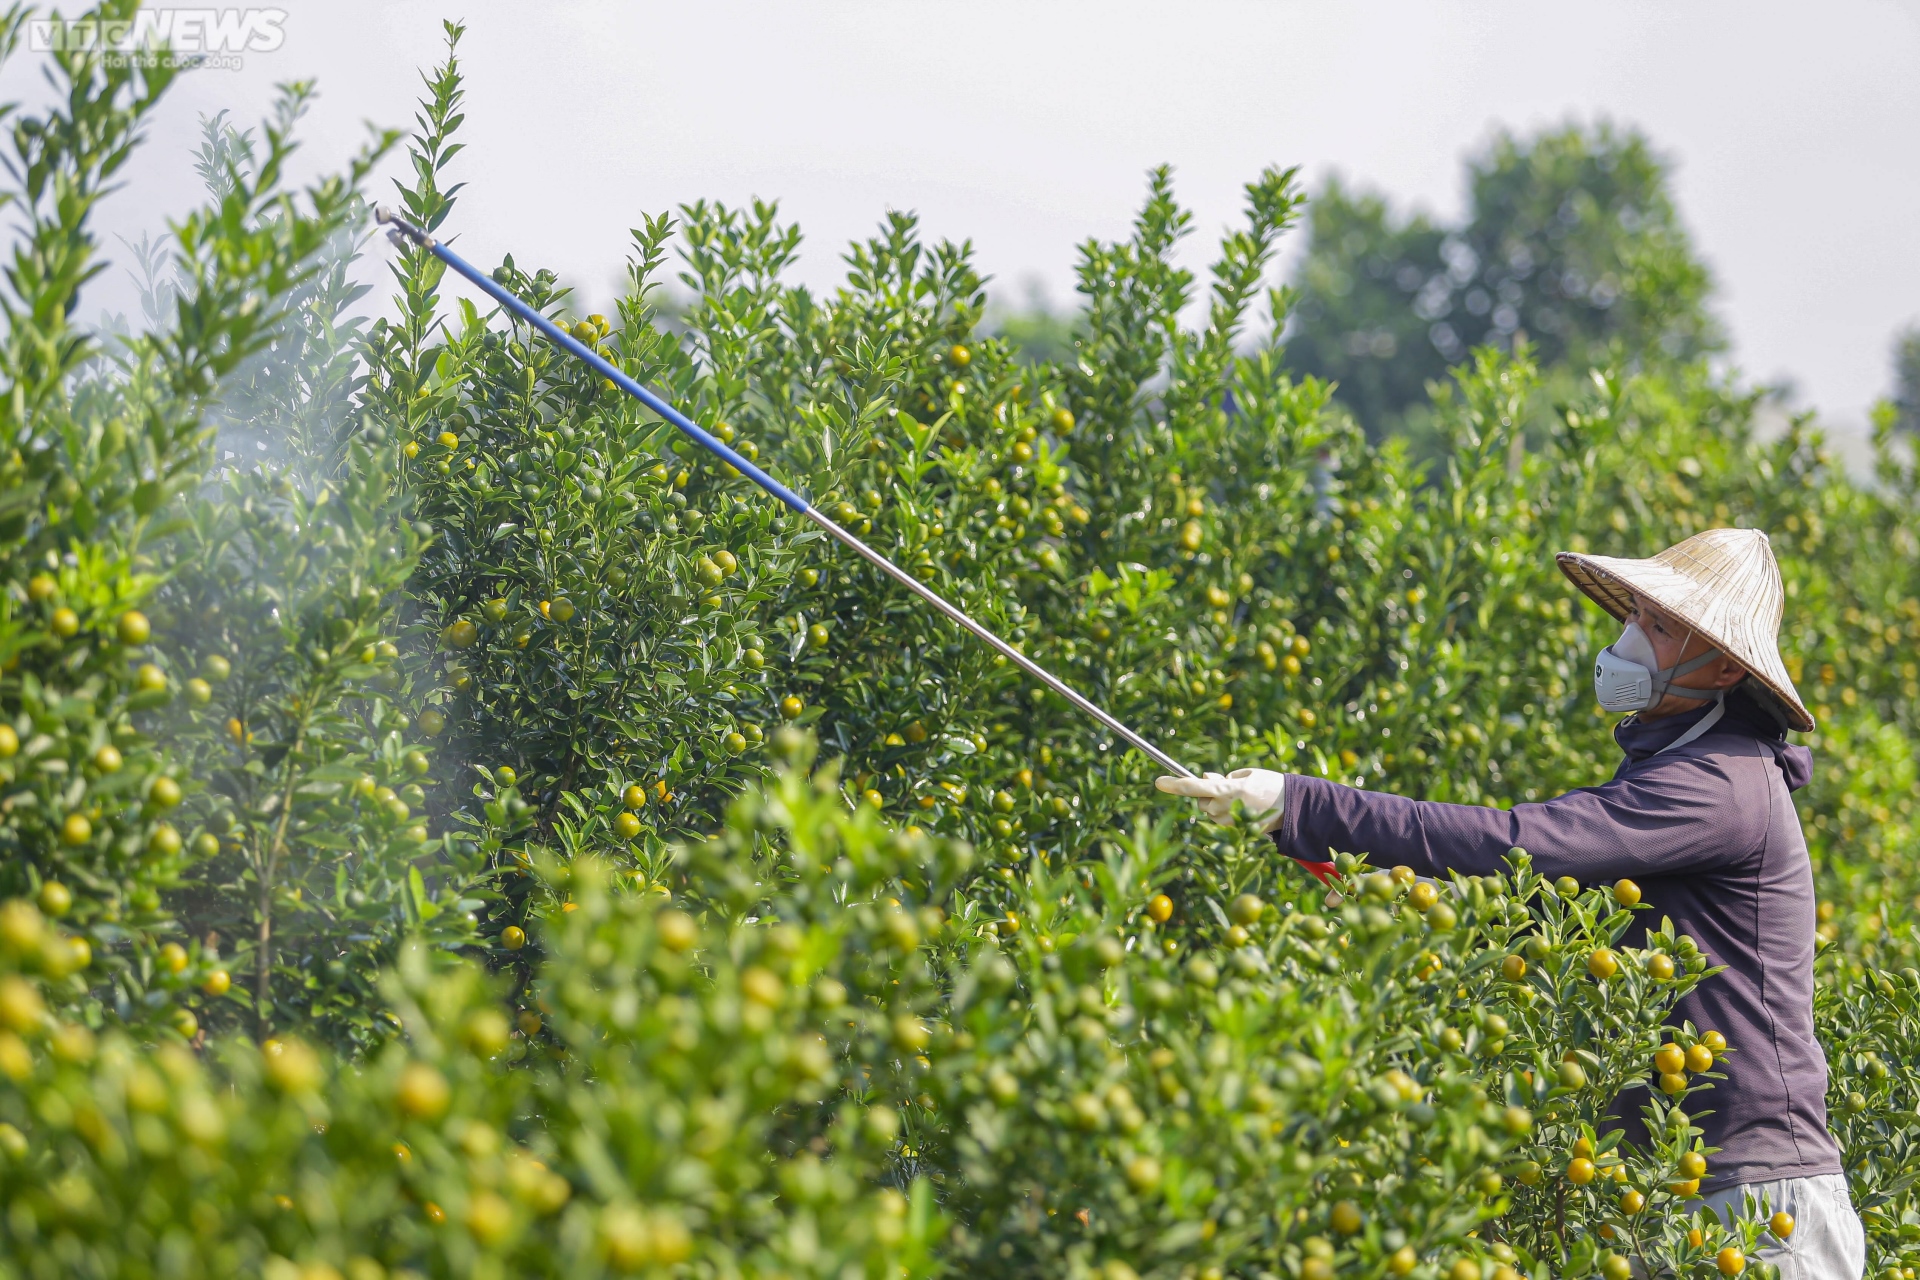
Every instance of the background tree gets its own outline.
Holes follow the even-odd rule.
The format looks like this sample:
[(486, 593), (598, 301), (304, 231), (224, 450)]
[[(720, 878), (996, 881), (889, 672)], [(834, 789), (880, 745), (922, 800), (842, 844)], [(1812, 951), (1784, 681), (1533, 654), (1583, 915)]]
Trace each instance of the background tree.
[(1704, 307), (1711, 281), (1683, 229), (1669, 191), (1669, 168), (1641, 134), (1602, 123), (1591, 128), (1571, 126), (1522, 139), (1503, 132), (1467, 166), (1469, 209), (1463, 224), (1445, 228), (1418, 214), (1399, 219), (1383, 197), (1353, 193), (1336, 181), (1309, 204), (1309, 247), (1297, 278), (1299, 296), (1286, 337), (1291, 367), (1339, 383), (1338, 395), (1376, 439), (1400, 427), (1407, 412), (1475, 346), (1511, 351), (1525, 341), (1543, 366), (1665, 359), (1683, 361), (1719, 347), (1719, 330)]
[(1896, 337), (1893, 352), (1894, 389), (1892, 399), (1895, 429), (1911, 433), (1920, 433), (1920, 325), (1904, 331)]
[(990, 302), (983, 325), (986, 331), (1006, 341), (1023, 362), (1067, 364), (1073, 360), (1077, 313), (1055, 307), (1038, 281), (1030, 281), (1019, 305), (1009, 305), (997, 299)]

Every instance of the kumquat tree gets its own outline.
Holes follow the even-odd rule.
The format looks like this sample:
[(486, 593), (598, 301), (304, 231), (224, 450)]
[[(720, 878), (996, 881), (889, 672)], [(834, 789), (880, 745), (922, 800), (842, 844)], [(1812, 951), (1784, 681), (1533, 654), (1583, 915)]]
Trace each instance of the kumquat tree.
[[(458, 223), (463, 84), (453, 24), (411, 137), (380, 135), (336, 173), (296, 190), (286, 175), (307, 86), (254, 129), (207, 123), (204, 204), (145, 255), (144, 316), (89, 329), (78, 303), (106, 262), (92, 224), (171, 73), (54, 53), (55, 106), (11, 118), (0, 416), (0, 1275), (25, 1277), (1000, 1276), (1472, 1280), (1770, 1275), (1788, 1215), (1705, 1211), (1716, 1158), (1700, 1127), (1738, 1040), (1675, 1011), (1721, 969), (1626, 882), (1551, 880), (1517, 847), (1500, 874), (1429, 879), (1343, 854), (1325, 887), (1244, 826), (1214, 826), (1152, 795), (1155, 767), (514, 317), (465, 300), (430, 253), (371, 239), (371, 173), (390, 152), (410, 159), (396, 207), (429, 233)], [(1768, 530), (1792, 601), (1783, 648), (1816, 713), (1814, 783), (1798, 795), (1820, 892), (1816, 1016), (1832, 1071), (1828, 1106), (1877, 1277), (1911, 1280), (1920, 1261), (1920, 891), (1913, 798), (1920, 747), (1920, 562), (1913, 469), (1884, 422), (1873, 483), (1848, 477), (1809, 420), (1763, 439), (1756, 391), (1626, 328), (1542, 361), (1524, 341), (1464, 351), (1422, 406), (1424, 449), (1363, 430), (1333, 384), (1291, 362), (1276, 253), (1309, 206), (1292, 170), (1260, 173), (1204, 278), (1175, 264), (1191, 219), (1158, 171), (1128, 239), (1083, 247), (1071, 359), (1035, 362), (985, 324), (985, 284), (967, 251), (890, 214), (828, 294), (787, 282), (803, 240), (773, 205), (692, 204), (639, 221), (618, 306), (586, 315), (524, 245), (492, 277), (1078, 689), (1197, 769), (1267, 768), (1497, 809), (1605, 779), (1616, 755), (1587, 673), (1612, 624), (1558, 576), (1555, 550), (1633, 555), (1717, 525)], [(17, 58), (27, 11), (11, 10), (0, 41)]]

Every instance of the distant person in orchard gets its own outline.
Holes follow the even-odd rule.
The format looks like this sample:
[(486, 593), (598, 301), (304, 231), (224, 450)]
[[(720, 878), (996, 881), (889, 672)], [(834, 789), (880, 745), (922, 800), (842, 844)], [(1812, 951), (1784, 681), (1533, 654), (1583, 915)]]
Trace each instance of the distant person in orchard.
[[(1776, 645), (1783, 609), (1782, 581), (1768, 538), (1756, 529), (1719, 529), (1698, 534), (1644, 561), (1562, 553), (1557, 562), (1569, 579), (1625, 627), (1594, 665), (1595, 696), (1608, 711), (1631, 712), (1613, 731), (1624, 758), (1610, 781), (1507, 810), (1424, 801), (1348, 787), (1321, 778), (1256, 769), (1156, 781), (1159, 790), (1194, 798), (1213, 821), (1233, 822), (1235, 807), (1292, 858), (1318, 862), (1337, 850), (1366, 856), (1376, 866), (1403, 864), (1426, 876), (1501, 873), (1510, 847), (1526, 848), (1539, 872), (1591, 884), (1633, 878), (1650, 906), (1623, 941), (1637, 945), (1649, 920), (1666, 916), (1724, 970), (1678, 1004), (1676, 1016), (1723, 1033), (1733, 1052), (1722, 1062), (1726, 1077), (1706, 1098), (1713, 1113), (1698, 1120), (1712, 1155), (1703, 1198), (1718, 1211), (1740, 1207), (1748, 1194), (1796, 1220), (1789, 1239), (1762, 1252), (1790, 1280), (1859, 1280), (1865, 1265), (1865, 1242), (1826, 1117), (1827, 1065), (1812, 1022), (1815, 895), (1808, 851), (1791, 794), (1811, 779), (1811, 751), (1786, 741), (1787, 730), (1811, 731), (1815, 724), (1788, 676)], [(1623, 1124), (1639, 1129), (1638, 1106), (1623, 1105)]]

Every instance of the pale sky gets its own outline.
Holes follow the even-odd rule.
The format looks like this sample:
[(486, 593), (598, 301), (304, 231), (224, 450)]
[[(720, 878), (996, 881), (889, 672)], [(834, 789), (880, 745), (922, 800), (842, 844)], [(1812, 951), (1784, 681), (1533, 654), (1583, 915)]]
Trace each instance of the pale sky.
[[(463, 252), (488, 267), (510, 250), (522, 265), (550, 266), (604, 302), (640, 215), (696, 199), (777, 198), (808, 235), (798, 279), (827, 286), (839, 278), (841, 249), (893, 207), (917, 210), (931, 235), (971, 239), (1000, 294), (1016, 299), (1037, 278), (1059, 305), (1070, 301), (1077, 244), (1124, 235), (1151, 165), (1170, 163), (1197, 226), (1187, 257), (1198, 268), (1238, 210), (1241, 186), (1268, 164), (1299, 165), (1313, 186), (1333, 171), (1446, 218), (1462, 209), (1462, 159), (1500, 125), (1520, 129), (1602, 116), (1643, 129), (1674, 162), (1680, 210), (1715, 276), (1737, 366), (1754, 380), (1789, 379), (1833, 427), (1856, 428), (1889, 385), (1889, 348), (1895, 329), (1920, 321), (1920, 0), (1538, 3), (1021, 0), (506, 4), (476, 0), (283, 0), (285, 43), (234, 71), (200, 70), (175, 89), (103, 223), (130, 236), (191, 205), (196, 185), (188, 160), (201, 114), (229, 106), (243, 122), (260, 116), (277, 81), (315, 77), (323, 94), (304, 128), (306, 170), (338, 166), (363, 136), (363, 122), (409, 126), (423, 68), (441, 57), (441, 17), (466, 20), (467, 121), (454, 177), (470, 182), (448, 227)], [(0, 79), (8, 97), (35, 95), (24, 52)], [(118, 284), (98, 288), (82, 312), (129, 301)]]

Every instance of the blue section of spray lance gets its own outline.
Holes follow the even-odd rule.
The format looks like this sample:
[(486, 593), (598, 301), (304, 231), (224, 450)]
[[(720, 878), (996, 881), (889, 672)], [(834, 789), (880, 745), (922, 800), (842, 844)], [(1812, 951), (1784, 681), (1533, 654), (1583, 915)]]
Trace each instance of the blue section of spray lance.
[(489, 276), (474, 267), (431, 236), (382, 207), (375, 212), (377, 220), (392, 227), (391, 237), (423, 247), (511, 312), (713, 454), (725, 461), (798, 514), (808, 514), (812, 504), (683, 414)]

